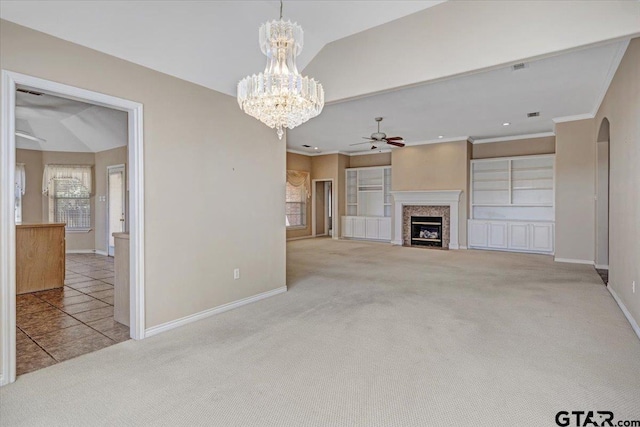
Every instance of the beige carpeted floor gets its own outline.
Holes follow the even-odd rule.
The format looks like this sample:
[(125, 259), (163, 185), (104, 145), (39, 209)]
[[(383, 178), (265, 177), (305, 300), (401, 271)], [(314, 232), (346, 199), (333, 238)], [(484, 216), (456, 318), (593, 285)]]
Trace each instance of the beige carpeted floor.
[(561, 410), (609, 410), (619, 419), (640, 419), (640, 342), (592, 267), (557, 263), (545, 256), (476, 251), (442, 251), (394, 247), (382, 244), (316, 239), (288, 243), (288, 292), (139, 342), (130, 341), (20, 377), (15, 384), (0, 389), (0, 422), (1, 426), (186, 425), (235, 426), (553, 426), (555, 414)]

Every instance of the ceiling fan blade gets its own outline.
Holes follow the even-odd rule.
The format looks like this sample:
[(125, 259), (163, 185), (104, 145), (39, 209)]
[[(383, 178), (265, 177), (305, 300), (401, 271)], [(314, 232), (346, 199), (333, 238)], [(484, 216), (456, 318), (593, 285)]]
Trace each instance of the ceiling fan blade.
[(371, 141), (363, 141), (365, 142), (353, 143), (355, 144), (350, 144), (350, 146), (359, 145), (373, 142)]
[(384, 139), (388, 140), (403, 140), (403, 138), (401, 137), (388, 137)]
[(388, 144), (399, 147), (404, 147), (405, 145), (405, 144), (400, 142), (392, 141), (387, 140), (387, 144)]

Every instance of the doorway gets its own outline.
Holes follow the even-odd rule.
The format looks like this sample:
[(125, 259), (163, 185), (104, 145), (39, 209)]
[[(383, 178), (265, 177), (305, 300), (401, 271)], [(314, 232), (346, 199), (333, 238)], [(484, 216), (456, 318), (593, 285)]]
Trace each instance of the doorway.
[[(16, 213), (15, 209), (16, 155), (16, 94), (18, 89), (39, 92), (74, 101), (82, 102), (125, 112), (127, 116), (128, 165), (130, 174), (129, 181), (130, 188), (128, 202), (124, 206), (129, 208), (131, 219), (129, 223), (130, 235), (129, 280), (131, 284), (130, 291), (130, 337), (136, 339), (144, 339), (144, 245), (143, 142), (142, 105), (138, 103), (2, 69), (2, 128), (0, 150), (0, 328), (1, 368), (0, 385), (4, 385), (15, 381), (16, 377), (16, 252)], [(86, 270), (94, 269), (94, 264)]]
[(317, 179), (312, 181), (312, 235), (315, 237), (326, 236), (333, 237), (334, 222), (333, 209), (334, 209), (333, 192), (333, 180), (329, 179)]
[(608, 270), (609, 258), (609, 218), (610, 176), (610, 131), (608, 118), (604, 118), (600, 126), (596, 147), (596, 254), (596, 260), (595, 258), (596, 269), (605, 271)]
[(119, 233), (127, 231), (126, 216), (126, 188), (125, 165), (107, 166), (107, 222), (108, 256), (113, 257), (115, 253), (115, 239), (112, 233)]

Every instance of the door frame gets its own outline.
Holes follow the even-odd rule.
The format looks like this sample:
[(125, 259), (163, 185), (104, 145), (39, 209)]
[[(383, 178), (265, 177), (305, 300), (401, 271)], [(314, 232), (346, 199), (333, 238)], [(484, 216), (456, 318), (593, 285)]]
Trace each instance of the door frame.
[[(332, 213), (332, 221), (333, 225), (331, 231), (331, 237), (334, 237), (336, 233), (337, 204), (336, 204), (334, 188), (334, 179), (324, 178), (326, 179), (313, 179), (311, 184), (312, 190), (311, 200), (312, 204), (312, 209), (311, 207), (312, 215), (312, 237), (316, 237), (316, 216), (317, 218), (316, 209), (316, 182), (331, 182), (331, 192), (333, 212)], [(328, 225), (325, 216), (325, 230)]]
[(127, 178), (126, 164), (117, 164), (113, 165), (107, 166), (106, 175), (107, 175), (106, 182), (107, 183), (106, 188), (106, 226), (107, 224), (106, 231), (107, 234), (106, 239), (107, 244), (106, 247), (108, 256), (111, 256), (109, 252), (110, 248), (109, 241), (110, 243), (110, 236), (111, 232), (110, 227), (110, 205), (109, 176), (112, 169), (123, 169), (124, 184), (123, 182), (124, 189), (123, 200), (125, 201), (125, 205), (123, 207), (125, 211), (125, 230), (127, 229), (126, 206)]
[(16, 377), (16, 260), (14, 201), (14, 183), (16, 150), (15, 133), (15, 106), (17, 85), (66, 98), (127, 112), (128, 116), (129, 209), (130, 249), (130, 281), (131, 285), (130, 302), (130, 337), (136, 340), (145, 338), (144, 269), (144, 170), (143, 145), (143, 104), (39, 78), (2, 69), (1, 74), (1, 99), (2, 113), (0, 120), (2, 131), (0, 135), (0, 323), (1, 361), (0, 386), (14, 382)]

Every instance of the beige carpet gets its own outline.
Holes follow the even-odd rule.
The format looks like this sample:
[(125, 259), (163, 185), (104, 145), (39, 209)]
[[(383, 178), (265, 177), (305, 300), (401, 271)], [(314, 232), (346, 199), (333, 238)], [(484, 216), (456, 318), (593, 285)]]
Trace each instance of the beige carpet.
[(556, 412), (563, 410), (613, 410), (616, 419), (640, 419), (640, 342), (592, 267), (554, 263), (551, 257), (478, 251), (441, 251), (394, 247), (388, 245), (319, 239), (291, 242), (288, 246), (288, 292), (139, 342), (130, 341), (20, 377), (15, 384), (0, 389), (0, 422), (1, 426), (186, 425), (235, 426), (553, 426)]

